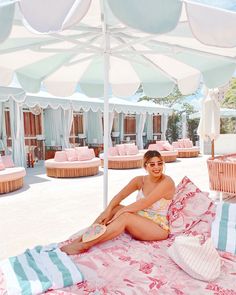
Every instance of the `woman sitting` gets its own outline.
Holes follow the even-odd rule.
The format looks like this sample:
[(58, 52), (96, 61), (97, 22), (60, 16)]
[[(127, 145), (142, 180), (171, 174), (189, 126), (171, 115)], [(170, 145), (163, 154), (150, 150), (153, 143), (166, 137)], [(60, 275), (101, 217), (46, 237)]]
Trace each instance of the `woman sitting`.
[[(121, 234), (122, 232), (126, 231), (133, 237), (139, 240), (146, 241), (163, 240), (168, 238), (169, 228), (167, 217), (167, 212), (175, 191), (175, 185), (172, 179), (163, 173), (164, 162), (159, 152), (150, 150), (144, 154), (143, 165), (148, 174), (149, 175), (135, 177), (112, 199), (108, 206), (95, 221), (95, 223), (103, 224), (107, 226), (105, 233), (99, 237), (89, 242), (83, 242), (80, 236), (69, 244), (62, 247), (61, 250), (70, 255), (81, 253), (87, 250), (96, 244), (110, 240)], [(137, 201), (127, 206), (119, 205), (122, 200), (138, 189)]]

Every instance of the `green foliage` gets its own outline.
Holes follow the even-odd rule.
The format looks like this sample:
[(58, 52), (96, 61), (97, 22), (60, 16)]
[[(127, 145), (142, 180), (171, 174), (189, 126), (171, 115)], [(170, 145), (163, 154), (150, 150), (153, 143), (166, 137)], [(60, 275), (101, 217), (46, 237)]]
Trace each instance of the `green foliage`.
[(167, 129), (166, 133), (166, 137), (169, 142), (172, 143), (173, 141), (177, 141), (179, 137), (179, 135), (181, 131), (181, 125), (180, 127), (181, 118), (179, 114), (175, 112), (172, 112), (174, 113), (170, 116), (169, 116)]
[(222, 106), (225, 107), (232, 108), (236, 108), (236, 78), (232, 78), (231, 82), (230, 83), (230, 87), (228, 91), (226, 92), (224, 102), (223, 100)]
[(199, 119), (189, 119), (187, 120), (188, 124), (187, 123), (188, 127), (188, 137), (189, 137), (191, 141), (192, 139), (194, 146), (196, 143), (197, 138), (198, 140), (197, 130), (199, 123)]
[(220, 133), (223, 134), (231, 134), (236, 132), (236, 118), (221, 118), (220, 127)]
[(141, 97), (140, 100), (144, 100), (153, 101), (155, 103), (164, 105), (171, 108), (172, 106), (173, 108), (174, 104), (183, 102), (186, 96), (182, 95), (177, 86), (176, 85), (173, 91), (173, 92), (166, 97), (162, 98), (152, 98), (145, 96)]
[[(140, 100), (146, 100), (169, 107), (174, 109), (175, 104), (179, 104), (180, 106), (179, 110), (174, 110), (174, 112), (170, 117), (169, 115), (168, 124), (166, 135), (168, 141), (171, 142), (178, 140), (181, 136), (181, 128), (182, 114), (186, 112), (187, 118), (191, 114), (195, 113), (196, 111), (193, 105), (192, 105), (186, 101), (185, 102), (186, 96), (182, 95), (177, 86), (176, 86), (171, 94), (164, 98), (152, 98), (145, 96), (141, 97)], [(197, 133), (198, 121), (192, 120), (187, 119), (188, 130), (188, 135), (193, 142), (195, 143), (197, 137)], [(139, 89), (140, 94), (142, 89)]]

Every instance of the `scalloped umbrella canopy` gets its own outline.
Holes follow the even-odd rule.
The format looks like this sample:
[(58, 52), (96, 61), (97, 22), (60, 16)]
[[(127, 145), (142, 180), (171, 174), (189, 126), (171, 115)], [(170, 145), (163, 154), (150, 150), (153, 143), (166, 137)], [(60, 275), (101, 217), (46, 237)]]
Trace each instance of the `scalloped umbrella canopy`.
[[(16, 9), (16, 15), (19, 20), (12, 25), (12, 30), (8, 39), (0, 45), (0, 86), (9, 86), (14, 76), (26, 92), (37, 93), (42, 87), (53, 95), (68, 96), (74, 93), (79, 87), (86, 95), (94, 97), (104, 97), (104, 151), (107, 152), (108, 118), (108, 96), (112, 93), (116, 96), (126, 97), (135, 93), (141, 84), (146, 95), (153, 97), (164, 97), (171, 93), (176, 84), (183, 94), (191, 94), (198, 88), (201, 80), (211, 89), (226, 84), (235, 70), (236, 44), (236, 12), (197, 3), (193, 1), (165, 0), (106, 0), (102, 1), (94, 0), (20, 0)], [(5, 34), (5, 39), (10, 30), (12, 10), (15, 5), (12, 1), (8, 1), (9, 7), (8, 30)], [(8, 6), (0, 6), (0, 13)]]

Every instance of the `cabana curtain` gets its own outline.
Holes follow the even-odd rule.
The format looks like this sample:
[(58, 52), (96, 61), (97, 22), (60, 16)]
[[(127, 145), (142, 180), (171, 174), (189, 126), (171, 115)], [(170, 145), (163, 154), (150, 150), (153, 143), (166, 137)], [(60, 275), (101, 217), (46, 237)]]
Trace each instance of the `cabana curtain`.
[(151, 114), (147, 114), (146, 127), (147, 136), (147, 140), (153, 140), (153, 115)]
[(46, 126), (45, 130), (46, 144), (47, 146), (56, 145), (61, 146), (63, 142), (62, 141), (62, 124), (61, 117), (62, 119), (61, 112), (62, 112), (61, 108), (59, 108), (55, 110), (51, 109), (47, 109), (45, 110), (44, 121), (44, 126)]
[(164, 115), (162, 116), (161, 125), (161, 133), (162, 131), (161, 138), (162, 140), (166, 140), (166, 134), (168, 123), (168, 115)]
[(12, 99), (9, 100), (10, 120), (11, 131), (12, 143), (12, 148), (13, 160), (16, 166), (26, 166), (26, 156), (25, 151), (24, 134), (23, 115), (22, 106), (18, 103), (16, 102)]
[(62, 147), (63, 149), (71, 147), (69, 141), (70, 133), (73, 121), (73, 110), (71, 109), (69, 110), (61, 110), (61, 114), (62, 130), (62, 139), (61, 144), (62, 142)]
[(136, 130), (137, 137), (136, 142), (139, 149), (143, 149), (143, 134), (146, 118), (147, 114), (139, 114), (141, 115), (137, 115), (136, 128), (137, 132)]
[(87, 140), (88, 142), (94, 144), (102, 144), (103, 142), (103, 134), (102, 119), (102, 115), (101, 111), (96, 112), (88, 111), (87, 114), (87, 122), (89, 122), (89, 125), (87, 129)]

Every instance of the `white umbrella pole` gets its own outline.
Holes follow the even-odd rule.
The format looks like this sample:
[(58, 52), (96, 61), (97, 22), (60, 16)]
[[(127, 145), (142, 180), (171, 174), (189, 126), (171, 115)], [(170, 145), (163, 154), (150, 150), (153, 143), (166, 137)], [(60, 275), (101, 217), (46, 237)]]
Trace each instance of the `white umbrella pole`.
[(108, 53), (104, 53), (104, 166), (103, 191), (103, 205), (104, 209), (106, 208), (108, 200), (108, 149), (108, 145), (109, 127), (108, 122), (109, 124), (109, 99), (108, 95), (109, 81), (109, 55)]
[(107, 206), (108, 200), (108, 153), (109, 121), (109, 53), (108, 51), (110, 46), (109, 41), (110, 43), (109, 36), (106, 31), (106, 26), (105, 17), (104, 19), (103, 29), (104, 37), (104, 167), (103, 188), (103, 204), (104, 210)]

